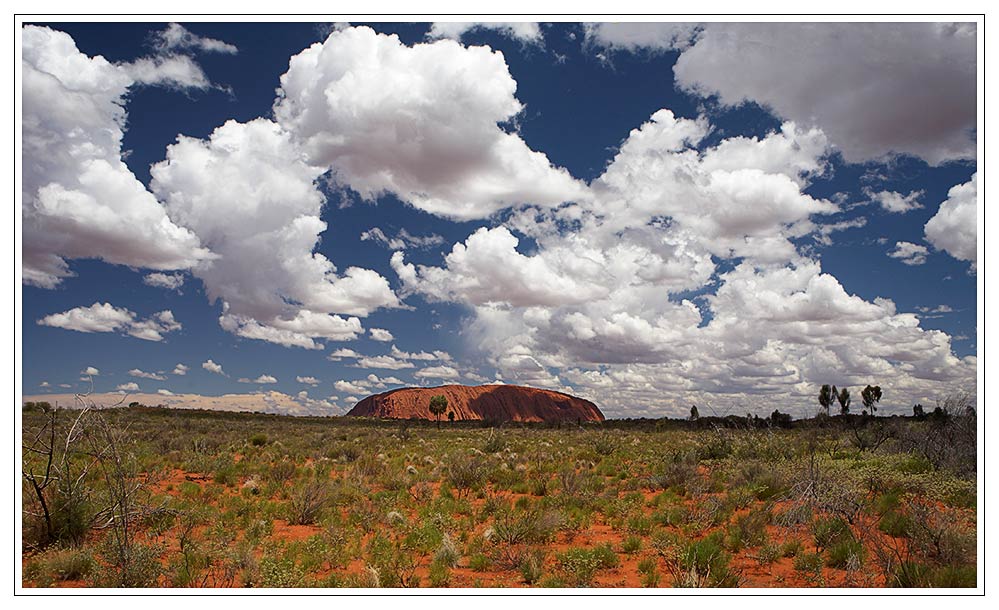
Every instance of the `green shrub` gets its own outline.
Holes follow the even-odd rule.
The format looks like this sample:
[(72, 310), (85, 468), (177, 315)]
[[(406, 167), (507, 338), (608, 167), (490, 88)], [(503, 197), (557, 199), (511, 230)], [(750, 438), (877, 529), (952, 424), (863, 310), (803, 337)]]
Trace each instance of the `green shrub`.
[(730, 588), (739, 586), (739, 575), (730, 568), (730, 557), (724, 550), (721, 541), (722, 537), (720, 531), (699, 540), (689, 543), (683, 550), (679, 558), (679, 563), (673, 567), (673, 584), (677, 587), (719, 587)]
[(661, 579), (656, 558), (648, 557), (639, 561), (637, 568), (641, 578), (642, 586), (648, 588), (653, 588), (658, 586)]
[(826, 565), (833, 568), (844, 569), (856, 569), (861, 565), (865, 556), (865, 550), (862, 544), (852, 538), (840, 540), (830, 546), (826, 553)]
[(597, 567), (601, 569), (607, 569), (614, 568), (619, 566), (619, 559), (609, 543), (604, 543), (593, 548), (591, 552), (597, 563)]
[(803, 543), (799, 540), (793, 539), (784, 542), (780, 547), (780, 556), (786, 558), (795, 557), (801, 554), (803, 550)]
[(288, 523), (294, 525), (310, 525), (316, 522), (330, 499), (330, 491), (328, 483), (318, 480), (312, 480), (301, 485), (292, 491), (288, 504)]
[(813, 524), (812, 531), (816, 547), (820, 550), (824, 549), (844, 539), (852, 539), (852, 533), (846, 521), (839, 517), (824, 517), (816, 520)]
[[(518, 569), (524, 582), (529, 585), (533, 584), (539, 581), (543, 574), (543, 565), (544, 555), (539, 551), (531, 551), (524, 555), (519, 562)], [(542, 586), (559, 587), (564, 585), (543, 584)]]
[(824, 563), (822, 556), (817, 553), (806, 553), (799, 554), (794, 558), (793, 565), (796, 571), (808, 574), (820, 574)]
[(476, 553), (469, 558), (469, 567), (472, 571), (479, 572), (484, 572), (489, 570), (492, 564), (492, 563), (488, 556), (482, 553)]
[(45, 554), (41, 560), (41, 571), (48, 574), (54, 579), (63, 581), (70, 580), (79, 580), (91, 574), (95, 566), (94, 559), (90, 552), (83, 549), (68, 548), (66, 549), (56, 549)]
[(301, 568), (291, 558), (285, 557), (278, 558), (272, 557), (265, 557), (260, 560), (259, 571), (261, 580), (260, 586), (270, 588), (291, 588), (300, 587), (303, 583), (305, 575)]
[(629, 536), (622, 542), (622, 551), (627, 554), (633, 554), (638, 552), (642, 547), (642, 538), (638, 536)]
[(569, 583), (576, 587), (586, 587), (591, 584), (598, 566), (598, 561), (591, 550), (580, 548), (571, 548), (563, 553), (558, 553), (556, 557), (559, 565), (566, 575)]
[(429, 578), (431, 587), (438, 588), (443, 588), (449, 586), (451, 577), (451, 573), (448, 565), (443, 562), (435, 560), (431, 563), (428, 576)]
[(266, 445), (268, 441), (267, 435), (262, 433), (255, 433), (249, 439), (252, 446), (258, 447)]
[(462, 459), (454, 461), (448, 465), (446, 477), (448, 482), (454, 490), (458, 492), (458, 498), (466, 496), (471, 491), (476, 490), (485, 482), (487, 470), (484, 463), (479, 460), (468, 460)]
[(775, 562), (782, 556), (782, 550), (781, 545), (774, 543), (768, 543), (763, 545), (762, 545), (757, 553), (757, 562), (762, 566), (773, 564)]
[(878, 529), (888, 535), (899, 538), (906, 538), (910, 536), (913, 528), (912, 520), (903, 513), (892, 510), (883, 514), (878, 523)]

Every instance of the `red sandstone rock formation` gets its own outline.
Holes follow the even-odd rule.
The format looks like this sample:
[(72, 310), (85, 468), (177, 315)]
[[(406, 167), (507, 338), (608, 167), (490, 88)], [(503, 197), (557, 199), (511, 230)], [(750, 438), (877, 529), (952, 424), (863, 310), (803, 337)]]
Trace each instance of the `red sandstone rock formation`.
[(432, 388), (404, 388), (370, 396), (357, 403), (346, 415), (403, 419), (435, 419), (429, 408), (431, 396), (444, 395), (448, 402), (448, 409), (440, 419), (447, 421), (447, 411), (455, 412), (455, 420), (487, 420), (520, 422), (579, 421), (604, 421), (604, 416), (592, 402), (555, 391), (511, 385), (489, 385), (477, 386), (448, 385)]

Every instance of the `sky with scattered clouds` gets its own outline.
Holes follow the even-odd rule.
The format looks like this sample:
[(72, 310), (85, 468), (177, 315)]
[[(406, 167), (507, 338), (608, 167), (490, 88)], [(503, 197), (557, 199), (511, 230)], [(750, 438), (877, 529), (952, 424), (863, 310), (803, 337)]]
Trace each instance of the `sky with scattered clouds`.
[(702, 414), (789, 412), (798, 417), (815, 413), (818, 385), (883, 386), (882, 412), (906, 412), (977, 384), (977, 28), (975, 23), (519, 23), (36, 23), (21, 29), (23, 366), (24, 394), (82, 391), (141, 393), (171, 405), (193, 395), (213, 396), (221, 409), (248, 394), (267, 411), (339, 415), (366, 395), (405, 385), (512, 383), (560, 390), (591, 399), (610, 417), (682, 416), (696, 403)]

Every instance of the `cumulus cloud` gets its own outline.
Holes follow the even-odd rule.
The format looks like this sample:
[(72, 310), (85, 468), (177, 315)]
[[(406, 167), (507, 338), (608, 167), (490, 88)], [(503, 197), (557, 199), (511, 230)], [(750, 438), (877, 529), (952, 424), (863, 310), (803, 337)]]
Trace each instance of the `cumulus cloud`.
[(515, 96), (516, 85), (501, 54), (486, 47), (465, 47), (451, 39), (407, 47), (394, 35), (381, 35), (364, 26), (333, 32), (325, 42), (314, 45), (291, 58), (289, 69), (281, 78), (281, 88), (274, 109), (275, 119), (301, 142), (312, 165), (332, 168), (335, 180), (369, 200), (390, 192), (421, 210), (456, 219), (485, 218), (504, 208), (524, 204), (553, 206), (584, 196), (585, 188), (562, 169), (555, 168), (543, 153), (532, 151), (516, 133), (502, 129), (499, 124), (513, 120), (523, 108)]
[(189, 367), (183, 364), (178, 363), (173, 370), (171, 374), (182, 376), (186, 375), (186, 374), (189, 369)]
[(90, 376), (98, 376), (100, 373), (98, 368), (92, 366), (88, 366), (83, 370), (81, 371), (81, 375)]
[(340, 348), (330, 353), (327, 358), (332, 361), (340, 361), (346, 358), (358, 359), (362, 355), (353, 350), (348, 348)]
[(314, 377), (310, 376), (296, 376), (296, 382), (306, 384), (312, 386), (316, 386), (320, 384), (320, 380)]
[(359, 358), (354, 366), (361, 368), (368, 368), (381, 369), (398, 370), (410, 368), (415, 368), (415, 365), (410, 362), (404, 360), (400, 360), (388, 355), (381, 355), (379, 356), (363, 356)]
[(600, 22), (585, 25), (586, 40), (589, 44), (614, 50), (634, 51), (645, 50), (656, 52), (669, 51), (688, 47), (697, 30), (697, 23), (684, 23)]
[(395, 358), (406, 360), (433, 360), (450, 361), (453, 359), (451, 355), (445, 351), (439, 350), (435, 350), (431, 352), (422, 351), (418, 352), (407, 352), (400, 350), (397, 346), (393, 344), (390, 350), (390, 355)]
[(171, 52), (177, 50), (193, 50), (211, 53), (235, 54), (239, 51), (236, 46), (217, 39), (196, 35), (180, 24), (170, 23), (167, 28), (153, 35), (154, 45), (163, 52)]
[(96, 302), (88, 307), (77, 307), (67, 311), (49, 315), (37, 321), (39, 325), (54, 327), (88, 333), (99, 332), (123, 332), (134, 337), (150, 341), (162, 341), (164, 334), (181, 329), (182, 325), (174, 319), (172, 312), (167, 310), (156, 313), (146, 319), (138, 319), (135, 313), (125, 308), (118, 308), (108, 303)]
[(338, 391), (346, 393), (357, 394), (363, 395), (368, 393), (368, 386), (366, 382), (352, 382), (343, 380), (334, 381), (334, 388)]
[(443, 365), (439, 366), (427, 367), (414, 372), (412, 376), (422, 379), (445, 379), (452, 380), (460, 378), (460, 373), (453, 367)]
[(162, 388), (157, 390), (157, 394), (164, 396), (174, 396), (175, 394), (171, 391), (167, 389)]
[(175, 291), (179, 291), (185, 280), (184, 273), (176, 273), (170, 274), (155, 272), (143, 276), (143, 283), (150, 286), (162, 288)]
[(924, 195), (923, 190), (913, 191), (906, 195), (901, 194), (893, 191), (882, 191), (876, 192), (869, 189), (865, 189), (865, 193), (874, 202), (878, 203), (884, 210), (894, 213), (904, 213), (924, 207), (918, 199)]
[[(781, 396), (792, 404), (812, 405), (815, 384), (862, 385), (876, 381), (900, 397), (927, 396), (942, 384), (964, 384), (975, 377), (975, 359), (954, 357), (947, 334), (920, 328), (917, 316), (897, 312), (893, 302), (882, 297), (869, 302), (852, 294), (795, 246), (806, 235), (825, 241), (833, 231), (864, 225), (863, 218), (818, 224), (813, 218), (841, 212), (837, 204), (805, 194), (813, 178), (824, 174), (829, 145), (823, 132), (786, 122), (779, 131), (760, 138), (728, 137), (707, 148), (700, 144), (712, 128), (705, 119), (684, 119), (662, 110), (630, 134), (603, 175), (592, 184), (593, 198), (555, 210), (529, 209), (512, 213), (504, 226), (479, 229), (445, 256), (440, 266), (414, 265), (397, 251), (391, 262), (406, 290), (431, 299), (464, 303), (474, 312), (462, 332), (469, 345), (481, 351), (503, 381), (559, 389), (591, 397), (611, 414), (640, 415), (642, 403), (680, 415), (693, 402), (725, 408), (749, 408), (754, 396)], [(515, 230), (535, 240), (531, 253), (520, 252)], [(393, 346), (391, 356), (417, 360)], [(714, 259), (732, 261), (721, 273)]]
[(376, 341), (383, 342), (389, 342), (394, 340), (394, 337), (391, 332), (385, 329), (375, 328), (370, 328), (369, 331), (372, 339)]
[(134, 377), (143, 378), (162, 381), (167, 379), (164, 375), (155, 373), (146, 372), (139, 369), (132, 369), (128, 371), (129, 375)]
[(380, 243), (393, 250), (402, 250), (408, 248), (424, 249), (443, 244), (444, 238), (436, 234), (432, 234), (425, 236), (415, 236), (409, 233), (405, 228), (401, 229), (395, 237), (390, 237), (378, 227), (373, 228), (360, 234), (361, 241), (373, 241)]
[(210, 359), (203, 363), (202, 364), (202, 368), (208, 371), (219, 375), (226, 376), (221, 365), (216, 363), (211, 359)]
[(172, 216), (195, 231), (217, 256), (194, 267), (191, 272), (203, 282), (210, 301), (223, 301), (222, 327), (238, 336), (313, 349), (323, 348), (314, 339), (349, 340), (364, 332), (358, 318), (376, 309), (401, 306), (386, 279), (372, 270), (349, 266), (342, 274), (330, 260), (315, 250), (327, 224), (319, 218), (325, 198), (313, 182), (323, 172), (307, 164), (287, 132), (271, 121), (259, 119), (246, 123), (230, 121), (215, 130), (207, 141), (182, 136), (168, 148), (166, 160), (151, 167), (152, 188), (164, 201)]
[(270, 375), (266, 374), (262, 374), (255, 379), (243, 378), (239, 378), (237, 381), (240, 383), (269, 384), (277, 383), (277, 379)]
[[(731, 138), (700, 152), (696, 147), (711, 129), (706, 120), (677, 118), (669, 110), (659, 110), (648, 123), (633, 131), (603, 175), (593, 183), (594, 198), (582, 204), (563, 207), (555, 211), (530, 210), (514, 215), (508, 223), (535, 240), (539, 248), (535, 255), (518, 252), (519, 240), (508, 227), (481, 228), (445, 256), (443, 267), (408, 264), (402, 251), (394, 253), (390, 263), (407, 292), (418, 293), (432, 300), (464, 302), (474, 306), (501, 305), (530, 308), (573, 306), (582, 309), (607, 308), (601, 315), (619, 316), (621, 320), (649, 307), (647, 297), (665, 290), (680, 291), (701, 288), (716, 269), (711, 257), (748, 257), (765, 264), (793, 260), (798, 254), (791, 240), (817, 230), (811, 216), (836, 212), (837, 205), (802, 193), (809, 178), (824, 171), (825, 138), (818, 130), (801, 130), (791, 123), (764, 138)], [(581, 317), (590, 315), (578, 312), (576, 330), (585, 334)]]
[(716, 95), (723, 104), (735, 106), (750, 100), (772, 109), (776, 115), (806, 125), (817, 124), (850, 162), (859, 162), (901, 152), (921, 157), (931, 164), (975, 157), (976, 101), (976, 24), (920, 23), (709, 23), (702, 26), (695, 43), (682, 52), (673, 70), (678, 85), (699, 95)]
[(970, 262), (972, 273), (977, 269), (977, 171), (969, 182), (952, 187), (948, 193), (948, 199), (942, 203), (938, 211), (926, 224), (924, 228), (926, 240), (936, 248), (947, 252), (953, 257)]
[(468, 32), (483, 29), (492, 30), (525, 43), (532, 43), (541, 44), (543, 40), (540, 25), (535, 22), (434, 22), (426, 36), (433, 39), (446, 38), (458, 40)]
[(79, 51), (70, 35), (45, 27), (27, 26), (22, 29), (23, 168), (22, 195), (23, 240), (23, 282), (32, 285), (52, 289), (72, 274), (66, 259), (97, 258), (110, 263), (161, 270), (184, 269), (211, 257), (193, 232), (174, 223), (163, 208), (123, 163), (121, 144), (126, 117), (124, 99), (135, 80), (128, 72), (99, 56), (91, 58)]
[(134, 382), (129, 382), (127, 383), (121, 384), (116, 387), (117, 390), (125, 392), (138, 392), (140, 389), (138, 385)]
[(925, 263), (928, 250), (925, 246), (904, 241), (898, 241), (892, 251), (888, 253), (888, 257), (898, 259), (903, 263), (910, 266), (921, 265)]

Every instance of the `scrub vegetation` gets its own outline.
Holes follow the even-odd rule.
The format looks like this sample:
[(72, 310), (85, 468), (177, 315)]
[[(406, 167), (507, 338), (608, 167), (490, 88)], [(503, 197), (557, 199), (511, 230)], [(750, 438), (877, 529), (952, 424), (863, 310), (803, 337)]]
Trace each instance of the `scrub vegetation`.
[(55, 411), (43, 403), (23, 408), (23, 585), (39, 587), (976, 587), (976, 417), (959, 396), (909, 417), (879, 417), (848, 413), (791, 422), (786, 416), (611, 421), (579, 425), (542, 425), (288, 417), (142, 407)]

